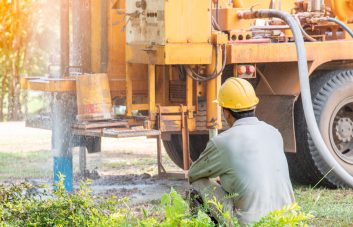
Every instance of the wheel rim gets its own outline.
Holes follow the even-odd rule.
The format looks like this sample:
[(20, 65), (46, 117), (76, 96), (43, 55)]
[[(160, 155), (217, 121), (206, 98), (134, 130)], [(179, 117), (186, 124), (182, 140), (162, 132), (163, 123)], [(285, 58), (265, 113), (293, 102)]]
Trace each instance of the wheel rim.
[(329, 133), (330, 131), (330, 142), (334, 152), (341, 160), (349, 164), (353, 164), (353, 97), (345, 99), (338, 104), (334, 110), (333, 114), (331, 116)]

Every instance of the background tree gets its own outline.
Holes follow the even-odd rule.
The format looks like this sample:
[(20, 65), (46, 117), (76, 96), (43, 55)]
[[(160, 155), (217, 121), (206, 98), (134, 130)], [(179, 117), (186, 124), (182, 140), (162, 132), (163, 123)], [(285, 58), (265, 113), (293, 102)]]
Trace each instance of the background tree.
[(11, 121), (23, 119), (22, 106), (25, 100), (20, 88), (20, 79), (21, 75), (42, 76), (46, 72), (49, 56), (58, 49), (54, 43), (58, 43), (58, 27), (55, 21), (59, 18), (55, 13), (55, 8), (57, 0), (0, 0), (0, 121), (8, 120)]

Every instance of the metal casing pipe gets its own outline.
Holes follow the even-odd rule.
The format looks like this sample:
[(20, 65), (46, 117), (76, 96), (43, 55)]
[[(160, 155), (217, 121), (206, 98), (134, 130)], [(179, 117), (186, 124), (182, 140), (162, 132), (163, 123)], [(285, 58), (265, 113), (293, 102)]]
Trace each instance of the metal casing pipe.
[[(60, 175), (64, 175), (64, 186), (67, 191), (72, 192), (73, 190), (73, 169), (71, 147), (70, 145), (72, 136), (71, 129), (71, 124), (74, 119), (75, 113), (69, 114), (74, 111), (75, 111), (74, 104), (75, 97), (69, 94), (63, 94), (55, 93), (53, 96), (52, 111), (51, 115), (52, 119), (52, 142), (53, 164), (53, 174), (54, 184), (60, 180)], [(63, 77), (66, 69), (69, 65), (69, 53), (70, 49), (69, 38), (70, 33), (69, 28), (70, 23), (69, 16), (69, 0), (63, 0), (60, 5), (61, 31), (60, 37), (61, 47), (61, 71), (60, 76)]]
[(311, 0), (311, 11), (314, 12), (318, 12), (322, 10), (323, 1), (321, 0)]
[(71, 128), (72, 123), (75, 121), (76, 111), (75, 104), (76, 98), (73, 94), (67, 93), (54, 93), (53, 96), (52, 111), (51, 115), (52, 119), (52, 141), (53, 167), (53, 175), (54, 183), (57, 183), (60, 179), (59, 175), (63, 175), (65, 177), (64, 182), (65, 189), (69, 192), (73, 192), (73, 158), (71, 149), (73, 142), (73, 136)]

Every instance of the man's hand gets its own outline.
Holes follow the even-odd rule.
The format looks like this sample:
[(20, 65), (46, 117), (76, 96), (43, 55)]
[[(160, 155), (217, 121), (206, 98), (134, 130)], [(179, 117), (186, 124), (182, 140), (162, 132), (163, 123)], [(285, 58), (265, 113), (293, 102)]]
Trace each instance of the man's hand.
[(221, 184), (221, 180), (219, 176), (213, 179), (219, 184)]

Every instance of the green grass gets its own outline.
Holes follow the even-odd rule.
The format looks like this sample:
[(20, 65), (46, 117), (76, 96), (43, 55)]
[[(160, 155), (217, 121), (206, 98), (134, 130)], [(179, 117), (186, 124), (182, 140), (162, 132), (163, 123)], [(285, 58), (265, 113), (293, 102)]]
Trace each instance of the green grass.
[[(295, 186), (294, 188), (297, 201), (302, 208), (302, 211), (309, 212), (316, 217), (309, 223), (314, 226), (353, 226), (353, 189), (340, 189), (332, 190), (321, 188), (317, 188), (313, 189), (306, 186)], [(36, 178), (46, 178), (51, 177), (52, 172), (52, 153), (49, 151), (37, 151), (33, 152), (0, 152), (0, 180), (13, 179)], [(146, 172), (146, 168), (150, 169), (155, 174), (157, 167), (155, 158), (142, 158), (140, 159), (122, 160), (103, 163), (103, 169), (110, 169), (123, 168), (127, 174), (129, 169), (125, 169), (124, 167), (134, 166), (133, 171), (135, 172)], [(78, 168), (78, 162), (77, 158), (78, 154), (74, 154), (74, 167)]]
[(311, 222), (312, 225), (317, 226), (353, 226), (353, 189), (339, 189), (333, 190), (321, 188), (316, 189), (312, 189), (304, 186), (295, 186), (295, 192), (297, 201), (302, 208), (306, 212), (311, 212), (315, 217)]
[(27, 178), (38, 178), (47, 177), (51, 175), (52, 166), (51, 157), (51, 151), (37, 151), (35, 152), (24, 152), (20, 153), (8, 152), (0, 152), (0, 180), (12, 179)]

